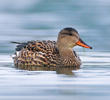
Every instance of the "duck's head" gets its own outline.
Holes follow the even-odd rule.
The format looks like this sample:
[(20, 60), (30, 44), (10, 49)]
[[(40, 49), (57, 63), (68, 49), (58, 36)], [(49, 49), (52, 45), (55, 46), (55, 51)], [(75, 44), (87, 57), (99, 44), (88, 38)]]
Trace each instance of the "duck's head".
[(80, 37), (77, 30), (73, 28), (65, 28), (59, 32), (57, 43), (58, 48), (72, 48), (77, 45), (82, 46), (82, 47), (92, 49), (92, 47), (87, 45)]

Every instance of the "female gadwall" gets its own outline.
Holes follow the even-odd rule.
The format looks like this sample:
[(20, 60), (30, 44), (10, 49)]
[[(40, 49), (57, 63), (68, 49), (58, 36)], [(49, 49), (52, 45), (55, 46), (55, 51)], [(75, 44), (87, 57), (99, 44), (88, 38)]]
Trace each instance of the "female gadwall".
[(48, 40), (49, 41), (38, 41), (40, 40), (34, 41), (29, 41), (25, 43), (13, 42), (18, 44), (16, 48), (15, 56), (13, 57), (15, 66), (36, 66), (53, 67), (58, 67), (56, 66), (62, 67), (60, 66), (67, 67), (73, 67), (77, 69), (80, 68), (81, 62), (80, 58), (78, 57), (76, 53), (72, 48), (78, 45), (83, 47), (92, 49), (93, 48), (89, 46), (83, 42), (79, 36), (78, 31), (73, 28), (64, 28), (64, 29), (60, 31), (58, 37), (57, 42)]

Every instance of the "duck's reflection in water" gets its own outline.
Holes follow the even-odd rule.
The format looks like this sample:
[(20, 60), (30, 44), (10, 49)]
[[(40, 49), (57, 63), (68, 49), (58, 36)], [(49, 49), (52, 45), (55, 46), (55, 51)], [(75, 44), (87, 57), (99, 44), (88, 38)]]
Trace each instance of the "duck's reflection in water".
[(62, 74), (69, 75), (73, 75), (75, 74), (71, 71), (73, 70), (77, 70), (73, 67), (46, 67), (32, 66), (17, 66), (18, 69), (26, 70), (33, 71), (56, 71), (57, 74)]

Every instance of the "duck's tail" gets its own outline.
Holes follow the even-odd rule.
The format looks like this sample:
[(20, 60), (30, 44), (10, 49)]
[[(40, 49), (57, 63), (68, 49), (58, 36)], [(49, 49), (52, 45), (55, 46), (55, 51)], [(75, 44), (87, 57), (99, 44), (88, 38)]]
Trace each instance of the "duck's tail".
[(13, 41), (9, 42), (15, 44), (22, 44), (24, 43)]
[(27, 45), (29, 43), (22, 42), (18, 42), (12, 41), (9, 43), (17, 44), (16, 49), (16, 51), (19, 51)]

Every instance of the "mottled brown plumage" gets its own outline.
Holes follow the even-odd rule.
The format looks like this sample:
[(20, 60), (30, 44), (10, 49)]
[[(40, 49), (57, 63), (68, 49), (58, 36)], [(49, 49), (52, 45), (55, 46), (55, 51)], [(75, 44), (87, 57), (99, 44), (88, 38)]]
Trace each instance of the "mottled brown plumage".
[[(75, 52), (72, 48), (77, 45), (79, 45), (88, 48), (92, 48), (87, 45), (81, 40), (78, 33), (75, 29), (71, 28), (63, 28), (65, 29), (61, 30), (58, 36), (57, 42), (53, 41), (38, 41), (40, 40), (34, 41), (30, 41), (26, 43), (22, 43), (14, 42), (12, 43), (16, 43), (18, 44), (16, 48), (15, 56), (13, 57), (14, 59), (14, 63), (17, 67), (22, 66), (33, 66), (56, 67), (73, 67), (77, 69), (80, 68), (81, 62), (81, 61)], [(80, 40), (82, 44), (83, 43), (83, 45), (81, 44), (77, 44), (79, 43)]]

